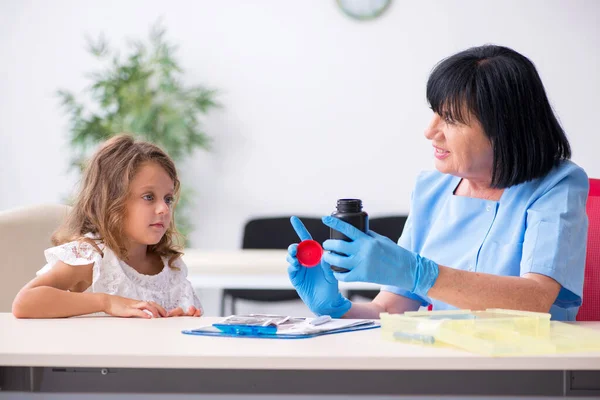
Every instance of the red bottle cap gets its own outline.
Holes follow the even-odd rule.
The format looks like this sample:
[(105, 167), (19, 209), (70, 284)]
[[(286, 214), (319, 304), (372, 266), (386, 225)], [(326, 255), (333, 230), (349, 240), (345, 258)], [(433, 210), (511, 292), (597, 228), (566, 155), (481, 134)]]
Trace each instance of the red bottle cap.
[(299, 243), (297, 250), (297, 258), (301, 265), (308, 267), (313, 267), (319, 264), (323, 253), (323, 250), (321, 246), (317, 241), (311, 240), (304, 240)]

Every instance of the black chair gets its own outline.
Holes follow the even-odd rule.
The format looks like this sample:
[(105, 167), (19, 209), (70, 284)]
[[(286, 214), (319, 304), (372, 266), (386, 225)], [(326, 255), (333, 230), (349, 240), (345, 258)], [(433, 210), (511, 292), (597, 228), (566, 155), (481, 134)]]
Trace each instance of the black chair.
[[(250, 220), (245, 224), (242, 245), (242, 249), (287, 249), (290, 244), (299, 242), (300, 240), (291, 225), (289, 217), (277, 217), (273, 218), (260, 218)], [(262, 302), (273, 302), (298, 300), (299, 296), (295, 290), (285, 289), (224, 289), (221, 301), (221, 315), (225, 316), (226, 301), (230, 298), (231, 306), (231, 314), (236, 314), (236, 300), (244, 300)], [(315, 240), (322, 244), (329, 237), (329, 228), (323, 224), (320, 218), (299, 217)], [(285, 268), (285, 260), (282, 260), (282, 268)]]
[[(369, 218), (369, 229), (379, 234), (387, 237), (397, 243), (401, 235), (408, 216), (390, 216), (386, 217)], [(357, 296), (363, 297), (369, 299), (374, 299), (380, 291), (378, 290), (354, 289), (355, 290), (350, 289), (347, 293), (348, 298), (351, 300)]]

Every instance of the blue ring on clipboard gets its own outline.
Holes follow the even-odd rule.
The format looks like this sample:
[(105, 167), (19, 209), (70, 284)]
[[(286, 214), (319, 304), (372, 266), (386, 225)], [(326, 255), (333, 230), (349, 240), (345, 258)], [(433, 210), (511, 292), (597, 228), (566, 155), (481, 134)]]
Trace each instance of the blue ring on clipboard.
[(277, 326), (270, 325), (268, 326), (237, 325), (220, 324), (213, 324), (212, 326), (227, 334), (242, 335), (273, 335), (277, 333)]

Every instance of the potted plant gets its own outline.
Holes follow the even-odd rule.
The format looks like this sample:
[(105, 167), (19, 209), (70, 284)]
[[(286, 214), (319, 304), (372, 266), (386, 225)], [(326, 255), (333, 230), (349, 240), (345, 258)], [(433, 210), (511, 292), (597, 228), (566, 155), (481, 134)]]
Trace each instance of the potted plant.
[[(59, 89), (57, 93), (70, 119), (70, 144), (73, 151), (71, 165), (79, 171), (83, 170), (87, 159), (98, 144), (119, 133), (126, 132), (159, 145), (178, 163), (197, 149), (209, 150), (210, 139), (201, 127), (200, 116), (219, 106), (215, 100), (216, 91), (197, 86), (185, 87), (181, 82), (182, 70), (174, 56), (176, 48), (165, 40), (165, 29), (157, 22), (151, 29), (148, 44), (141, 41), (130, 42), (127, 53), (123, 56), (116, 50), (111, 49), (102, 34), (96, 41), (88, 39), (88, 51), (101, 63), (102, 67), (88, 75), (91, 84), (83, 91), (88, 98), (86, 102), (79, 101), (72, 92)], [(185, 236), (191, 231), (192, 225), (185, 212), (191, 195), (191, 190), (182, 185), (176, 216), (177, 229)]]

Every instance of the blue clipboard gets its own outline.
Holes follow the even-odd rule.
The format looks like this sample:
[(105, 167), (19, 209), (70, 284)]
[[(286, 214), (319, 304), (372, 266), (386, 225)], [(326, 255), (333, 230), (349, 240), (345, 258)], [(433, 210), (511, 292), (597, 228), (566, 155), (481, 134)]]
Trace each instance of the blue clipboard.
[(188, 335), (219, 337), (254, 338), (267, 339), (302, 339), (334, 334), (379, 328), (380, 324), (373, 322), (337, 329), (309, 333), (295, 334), (277, 333), (277, 326), (271, 326), (236, 325), (216, 324), (211, 325), (189, 330), (182, 330), (182, 333)]

